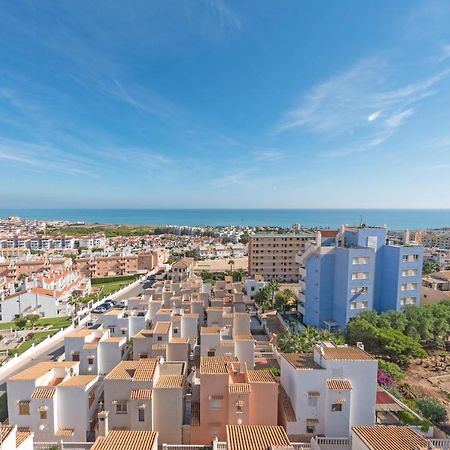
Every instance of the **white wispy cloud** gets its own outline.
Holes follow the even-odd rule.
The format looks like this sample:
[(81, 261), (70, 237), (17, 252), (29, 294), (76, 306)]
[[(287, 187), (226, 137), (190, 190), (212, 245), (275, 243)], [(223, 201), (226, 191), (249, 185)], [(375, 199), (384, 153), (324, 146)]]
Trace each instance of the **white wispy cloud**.
[(225, 188), (243, 184), (247, 182), (249, 176), (253, 170), (249, 169), (245, 169), (247, 170), (235, 171), (231, 173), (223, 175), (218, 177), (211, 181), (211, 185), (216, 188)]
[(206, 4), (209, 12), (214, 19), (214, 21), (221, 31), (225, 31), (229, 29), (241, 30), (242, 26), (241, 21), (234, 11), (230, 8), (224, 0), (206, 0)]
[(376, 147), (391, 137), (415, 112), (412, 106), (437, 92), (437, 84), (450, 74), (450, 69), (440, 71), (424, 79), (417, 80), (395, 89), (390, 88), (391, 83), (386, 74), (390, 72), (388, 61), (377, 58), (360, 61), (346, 71), (333, 77), (313, 87), (303, 98), (298, 105), (284, 114), (275, 128), (275, 134), (301, 129), (317, 134), (324, 138), (341, 138), (345, 140), (345, 147), (329, 152), (333, 156), (342, 156)]
[(263, 150), (259, 150), (252, 153), (252, 156), (256, 161), (273, 162), (279, 161), (285, 158), (285, 153), (280, 150), (276, 149), (261, 149)]
[[(0, 137), (0, 160), (22, 165), (22, 166), (35, 169), (45, 173), (52, 172), (59, 172), (71, 175), (93, 175), (91, 163), (78, 157), (73, 157), (48, 143), (38, 144), (31, 143), (24, 141), (16, 140)], [(92, 166), (96, 165), (92, 161)]]

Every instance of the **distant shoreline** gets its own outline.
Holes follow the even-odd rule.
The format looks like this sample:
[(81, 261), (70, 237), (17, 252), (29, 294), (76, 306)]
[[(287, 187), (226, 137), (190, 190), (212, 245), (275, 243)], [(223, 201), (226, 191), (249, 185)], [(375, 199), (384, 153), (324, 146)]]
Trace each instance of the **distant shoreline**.
[(318, 227), (322, 228), (335, 228), (343, 224), (356, 225), (362, 222), (368, 225), (377, 226), (387, 225), (389, 230), (420, 229), (437, 229), (450, 227), (450, 209), (441, 210), (429, 209), (358, 209), (353, 209), (0, 209), (0, 218), (5, 218), (11, 216), (18, 216), (24, 219), (33, 219), (51, 221), (83, 222), (87, 225), (103, 227), (126, 226), (137, 227), (146, 226), (150, 227), (169, 226), (215, 227), (220, 226), (275, 226), (287, 228), (295, 224), (310, 228)]

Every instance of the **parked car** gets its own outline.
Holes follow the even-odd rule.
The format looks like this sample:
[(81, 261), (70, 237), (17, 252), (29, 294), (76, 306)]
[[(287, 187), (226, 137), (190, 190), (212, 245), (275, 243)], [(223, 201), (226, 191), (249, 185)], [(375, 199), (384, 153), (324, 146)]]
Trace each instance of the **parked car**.
[(107, 311), (107, 309), (104, 305), (100, 305), (98, 306), (94, 309), (91, 311), (96, 314), (101, 314)]
[(114, 306), (118, 303), (117, 302), (111, 299), (108, 299), (104, 301), (104, 304), (111, 304), (109, 305)]
[(106, 310), (110, 310), (108, 309), (112, 308), (113, 305), (112, 304), (108, 302), (105, 302), (100, 305), (100, 306), (104, 307)]
[(128, 300), (127, 299), (123, 299), (125, 300), (121, 300), (117, 305), (116, 303), (115, 308), (123, 309), (127, 308), (128, 302)]

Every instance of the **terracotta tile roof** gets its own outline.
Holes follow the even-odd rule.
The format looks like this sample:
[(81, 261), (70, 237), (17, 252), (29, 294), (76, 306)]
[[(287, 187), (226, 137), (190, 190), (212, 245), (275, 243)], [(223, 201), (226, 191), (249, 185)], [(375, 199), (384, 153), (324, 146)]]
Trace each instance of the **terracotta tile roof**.
[(66, 335), (65, 338), (77, 338), (84, 337), (88, 336), (93, 333), (93, 330), (89, 329), (85, 328), (87, 329), (82, 329), (71, 332)]
[(200, 360), (200, 374), (226, 374), (228, 373), (227, 369), (227, 365), (232, 362), (236, 362), (239, 360), (235, 357), (207, 357), (202, 356)]
[(228, 389), (229, 393), (236, 394), (245, 394), (250, 393), (251, 389), (249, 384), (247, 383), (233, 383), (228, 386)]
[(74, 428), (61, 428), (57, 430), (55, 434), (57, 436), (64, 437), (68, 437), (73, 436), (74, 432)]
[(185, 378), (181, 375), (161, 375), (155, 387), (156, 388), (163, 388), (167, 389), (172, 388), (178, 388), (182, 387), (184, 379)]
[(221, 328), (217, 326), (213, 326), (209, 327), (201, 327), (201, 334), (220, 334)]
[(32, 434), (30, 431), (19, 431), (19, 428), (16, 433), (16, 448), (20, 446), (25, 440), (29, 438)]
[(36, 387), (33, 391), (31, 395), (31, 399), (44, 399), (53, 398), (54, 395), (56, 391), (56, 387), (50, 387), (46, 386), (44, 387)]
[(234, 336), (235, 341), (236, 340), (245, 341), (254, 341), (253, 337), (250, 335), (238, 335)]
[(151, 450), (157, 440), (158, 432), (148, 431), (124, 430), (111, 430), (106, 437), (99, 437), (91, 448), (91, 450)]
[(149, 359), (142, 359), (135, 361), (123, 361), (118, 364), (115, 368), (106, 375), (105, 380), (121, 380), (144, 381), (151, 381), (153, 378), (157, 363), (157, 359), (147, 358)]
[(166, 350), (167, 346), (167, 344), (163, 343), (158, 343), (156, 344), (152, 344), (151, 348), (153, 349), (151, 350)]
[(329, 360), (352, 360), (356, 361), (369, 360), (375, 360), (375, 358), (363, 350), (357, 347), (323, 347), (324, 359)]
[(285, 414), (287, 422), (296, 422), (296, 417), (295, 412), (292, 406), (290, 399), (282, 385), (280, 383), (279, 388), (279, 396), (280, 402)]
[(131, 391), (130, 395), (130, 399), (135, 400), (144, 400), (151, 399), (152, 397), (152, 392), (154, 392), (150, 389), (136, 389)]
[(247, 373), (247, 378), (249, 383), (276, 383), (276, 382), (273, 375), (272, 374), (269, 370), (248, 370)]
[(366, 445), (370, 450), (389, 450), (393, 449), (398, 450), (406, 450), (425, 449), (428, 447), (426, 439), (416, 433), (406, 426), (367, 426), (353, 427), (352, 430)]
[(170, 341), (170, 343), (179, 344), (184, 344), (189, 342), (189, 338), (187, 337), (173, 337)]
[(92, 381), (97, 380), (100, 378), (96, 375), (78, 375), (73, 377), (72, 377), (65, 381), (60, 384), (60, 386), (65, 387), (84, 387), (91, 383)]
[(350, 381), (346, 379), (327, 379), (326, 382), (327, 386), (329, 390), (343, 391), (347, 391), (352, 390), (352, 386)]
[(227, 434), (228, 450), (267, 450), (272, 447), (280, 446), (283, 447), (291, 447), (289, 439), (283, 427), (279, 426), (244, 425), (243, 425), (228, 425), (226, 428)]
[(12, 431), (13, 427), (9, 425), (2, 425), (2, 427), (0, 429), (0, 442), (3, 442), (10, 433)]
[(78, 366), (79, 362), (70, 361), (56, 362), (44, 361), (38, 363), (33, 366), (26, 369), (14, 375), (8, 379), (8, 381), (25, 380), (33, 380), (38, 378), (55, 368), (72, 368)]
[(124, 336), (120, 336), (118, 337), (108, 337), (107, 339), (100, 341), (103, 343), (117, 343), (126, 342), (126, 337)]
[(304, 370), (322, 369), (322, 367), (314, 361), (314, 355), (307, 353), (283, 353), (282, 355), (295, 369)]
[(171, 326), (171, 322), (165, 321), (160, 321), (156, 322), (155, 326), (152, 331), (153, 331), (154, 334), (164, 334), (164, 335), (169, 333)]

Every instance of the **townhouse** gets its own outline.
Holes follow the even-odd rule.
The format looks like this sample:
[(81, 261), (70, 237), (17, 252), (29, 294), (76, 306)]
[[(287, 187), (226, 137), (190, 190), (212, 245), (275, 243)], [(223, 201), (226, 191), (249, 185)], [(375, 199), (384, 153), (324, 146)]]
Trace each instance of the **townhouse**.
[(251, 370), (246, 367), (245, 363), (241, 364), (236, 357), (201, 357), (199, 370), (195, 375), (193, 384), (191, 422), (190, 432), (192, 444), (206, 444), (217, 438), (222, 441), (226, 439), (226, 425), (235, 424), (240, 426), (251, 425), (277, 425), (278, 415), (278, 385), (270, 371), (264, 370)]
[(17, 425), (1, 425), (0, 432), (0, 450), (33, 450), (33, 433), (23, 430), (18, 430)]
[(281, 355), (280, 364), (281, 373), (280, 386), (280, 423), (286, 428), (288, 435), (301, 436), (303, 441), (309, 441), (312, 436), (349, 437), (353, 426), (370, 426), (375, 424), (375, 415), (377, 380), (377, 360), (359, 347), (336, 346), (331, 343), (325, 342), (315, 348), (313, 354), (290, 353)]
[(10, 377), (7, 382), (8, 416), (10, 423), (15, 424), (22, 430), (34, 432), (34, 439), (39, 442), (54, 442), (62, 439), (66, 441), (81, 442), (93, 440), (98, 410), (98, 403), (101, 397), (102, 390), (98, 375), (79, 375), (79, 362), (41, 362)]
[(79, 362), (79, 374), (104, 375), (108, 373), (122, 360), (126, 358), (127, 354), (127, 340), (126, 336), (120, 336), (116, 337), (110, 336), (110, 330), (101, 328), (94, 329), (83, 329), (77, 330), (65, 335), (64, 340), (65, 357), (66, 361), (70, 361)]
[(158, 431), (161, 441), (172, 444), (181, 444), (184, 409), (185, 385), (185, 363), (162, 362), (159, 358), (148, 358), (135, 361), (122, 361), (104, 378), (104, 409), (103, 418), (108, 421), (108, 427), (131, 430), (145, 430)]

